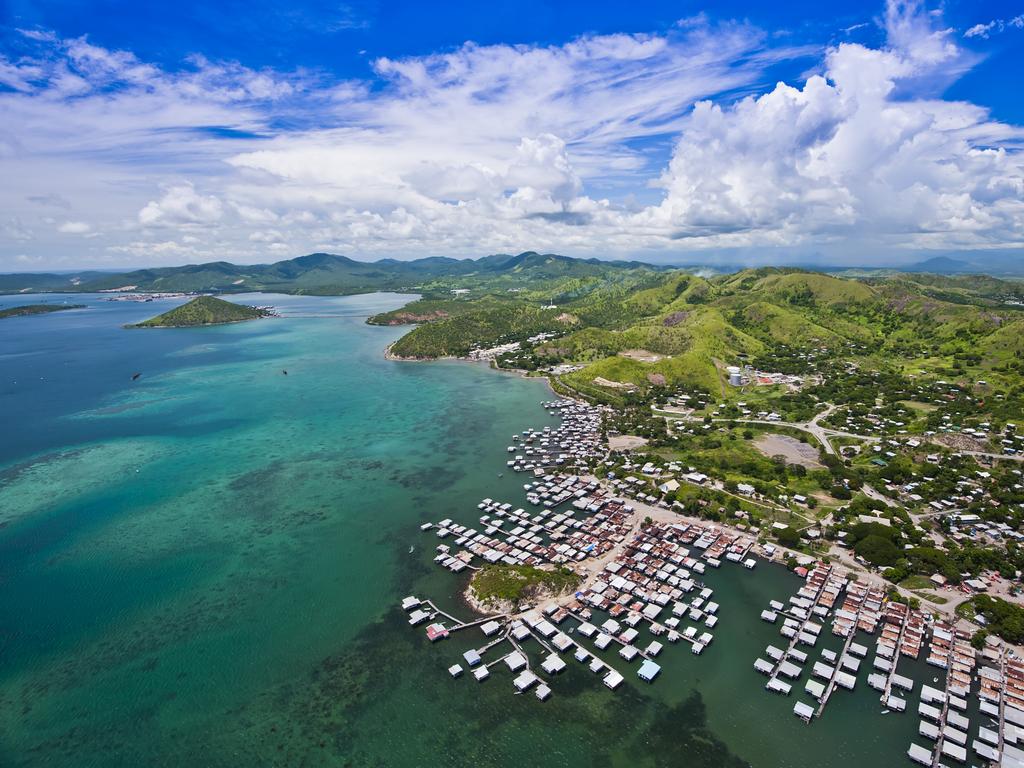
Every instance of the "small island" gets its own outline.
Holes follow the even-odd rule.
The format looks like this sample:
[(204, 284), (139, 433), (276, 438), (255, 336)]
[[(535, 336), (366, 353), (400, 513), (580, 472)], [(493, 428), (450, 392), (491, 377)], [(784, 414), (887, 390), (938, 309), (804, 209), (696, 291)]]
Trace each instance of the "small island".
[(479, 570), (473, 577), (464, 594), (467, 603), (477, 612), (484, 613), (494, 610), (509, 612), (516, 611), (522, 604), (572, 593), (582, 580), (579, 575), (564, 566), (549, 569), (520, 565), (488, 565)]
[(125, 326), (131, 328), (161, 328), (205, 326), (239, 322), (274, 316), (272, 309), (237, 304), (212, 296), (199, 296), (183, 305), (157, 316), (136, 324)]
[(84, 304), (31, 304), (4, 308), (0, 308), (0, 319), (13, 317), (52, 313), (65, 310), (86, 308)]

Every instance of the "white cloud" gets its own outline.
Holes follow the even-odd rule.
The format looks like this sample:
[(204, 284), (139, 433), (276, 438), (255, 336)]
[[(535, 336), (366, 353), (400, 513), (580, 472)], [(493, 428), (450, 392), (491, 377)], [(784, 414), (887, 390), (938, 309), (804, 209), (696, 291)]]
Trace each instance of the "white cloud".
[(992, 33), (1001, 33), (1008, 28), (1024, 29), (1024, 14), (1013, 17), (1009, 20), (995, 19), (988, 22), (975, 24), (964, 32), (964, 38), (989, 38)]
[(79, 221), (66, 221), (58, 227), (58, 232), (66, 234), (84, 234), (90, 232), (91, 227), (88, 223)]
[[(134, 263), (215, 257), (254, 262), (273, 255), (329, 250), (364, 256), (470, 255), (535, 248), (583, 255), (672, 254), (691, 249), (787, 247), (907, 250), (1019, 246), (1024, 238), (1024, 174), (1017, 148), (1024, 136), (1019, 128), (995, 122), (982, 106), (942, 99), (944, 87), (977, 62), (936, 15), (918, 2), (889, 2), (882, 17), (888, 41), (876, 49), (849, 43), (826, 49), (777, 47), (777, 39), (744, 24), (713, 25), (699, 15), (663, 34), (586, 36), (561, 45), (466, 45), (441, 54), (375, 61), (371, 80), (336, 82), (312, 73), (257, 70), (196, 56), (175, 72), (81, 39), (64, 40), (42, 31), (23, 33), (36, 52), (0, 60), (0, 155), (8, 177), (26, 181), (0, 187), (5, 232), (44, 254), (67, 243), (43, 217), (57, 193), (102, 253)], [(771, 64), (813, 54), (819, 65), (805, 81), (759, 88)]]
[(781, 83), (768, 93), (724, 108), (707, 102), (698, 105), (684, 128), (670, 165), (662, 180), (667, 192), (665, 202), (638, 217), (671, 236), (727, 245), (788, 244), (842, 240), (878, 245), (918, 248), (983, 247), (1020, 244), (1024, 239), (1024, 165), (1018, 154), (998, 147), (1001, 142), (1024, 138), (1023, 131), (991, 121), (986, 111), (971, 104), (927, 98), (893, 97), (903, 84), (961, 66), (961, 52), (949, 42), (949, 31), (932, 28), (921, 15), (906, 17), (907, 8), (890, 6), (888, 17), (889, 45), (881, 51), (844, 43), (827, 53), (825, 77), (813, 76), (799, 89)]
[(32, 240), (34, 236), (32, 232), (27, 228), (22, 220), (18, 217), (9, 217), (3, 222), (1, 231), (2, 231), (4, 238), (17, 242), (24, 242)]
[(267, 243), (267, 244), (284, 242), (286, 238), (284, 234), (277, 230), (259, 230), (251, 233), (248, 238), (250, 242), (259, 243)]
[(151, 201), (137, 213), (139, 222), (145, 227), (158, 226), (202, 225), (213, 224), (220, 220), (223, 214), (223, 206), (216, 196), (203, 196), (197, 193), (191, 183), (184, 183), (169, 187), (160, 199)]

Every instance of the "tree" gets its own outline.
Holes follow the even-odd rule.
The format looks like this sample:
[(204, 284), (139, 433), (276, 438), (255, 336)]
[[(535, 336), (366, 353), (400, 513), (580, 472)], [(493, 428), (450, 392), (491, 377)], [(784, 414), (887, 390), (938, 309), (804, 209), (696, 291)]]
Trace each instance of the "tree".
[(900, 551), (891, 540), (875, 534), (871, 534), (858, 541), (854, 546), (855, 552), (873, 565), (894, 565), (900, 557)]
[(776, 534), (777, 541), (784, 546), (792, 548), (798, 546), (800, 542), (800, 537), (798, 532), (792, 527), (787, 527), (787, 528), (779, 530)]
[(976, 650), (981, 651), (984, 649), (989, 632), (984, 629), (978, 629), (973, 635), (971, 639), (971, 644)]

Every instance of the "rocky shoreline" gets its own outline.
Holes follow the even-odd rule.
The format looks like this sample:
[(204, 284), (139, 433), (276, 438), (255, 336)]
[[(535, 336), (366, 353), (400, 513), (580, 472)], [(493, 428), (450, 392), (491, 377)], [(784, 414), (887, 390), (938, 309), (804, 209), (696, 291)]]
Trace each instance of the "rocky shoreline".
[[(545, 601), (556, 600), (573, 594), (576, 588), (556, 592), (545, 586), (539, 585), (531, 589), (529, 594), (524, 594), (518, 602), (510, 600), (493, 599), (483, 600), (477, 596), (473, 586), (478, 571), (470, 579), (461, 593), (462, 601), (475, 613), (482, 616), (496, 614), (515, 614), (539, 605)], [(582, 584), (584, 578), (574, 571)]]

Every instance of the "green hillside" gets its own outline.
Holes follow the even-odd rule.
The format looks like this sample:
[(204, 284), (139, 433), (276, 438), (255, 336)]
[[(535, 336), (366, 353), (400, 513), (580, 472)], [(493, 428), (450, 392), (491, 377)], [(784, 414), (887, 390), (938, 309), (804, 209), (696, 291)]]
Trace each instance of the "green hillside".
[(121, 273), (84, 272), (76, 275), (26, 274), (0, 275), (0, 293), (81, 292), (123, 290), (157, 292), (200, 292), (237, 293), (256, 291), (319, 295), (346, 295), (385, 290), (449, 296), (454, 289), (509, 291), (535, 290), (547, 292), (549, 300), (557, 294), (585, 292), (590, 284), (639, 273), (654, 274), (664, 270), (637, 262), (618, 262), (576, 259), (558, 255), (526, 252), (516, 255), (499, 254), (474, 260), (432, 257), (410, 261), (386, 259), (375, 262), (364, 262), (333, 254), (315, 253), (271, 264), (237, 265), (222, 261), (193, 265), (137, 270)]
[(557, 298), (550, 291), (490, 292), (480, 287), (470, 296), (431, 299), (370, 320), (392, 324), (421, 323), (393, 346), (396, 353), (419, 358), (467, 354), (471, 351), (519, 341), (520, 349), (499, 356), (499, 364), (533, 371), (570, 366), (578, 369), (557, 372), (554, 383), (592, 398), (616, 402), (647, 398), (668, 388), (689, 387), (716, 392), (738, 400), (785, 398), (791, 408), (800, 397), (780, 386), (728, 388), (726, 366), (752, 364), (763, 370), (841, 380), (850, 366), (902, 375), (946, 377), (968, 386), (972, 378), (987, 379), (1018, 391), (1024, 311), (1013, 303), (1017, 283), (970, 276), (934, 278), (926, 275), (895, 275), (867, 280), (845, 278), (802, 270), (770, 268), (744, 271), (707, 279), (678, 270), (658, 273), (618, 272), (613, 276), (556, 280)]
[(194, 327), (238, 322), (262, 318), (271, 315), (268, 311), (254, 307), (236, 304), (211, 296), (199, 296), (183, 305), (150, 319), (128, 327), (142, 328), (147, 327)]

